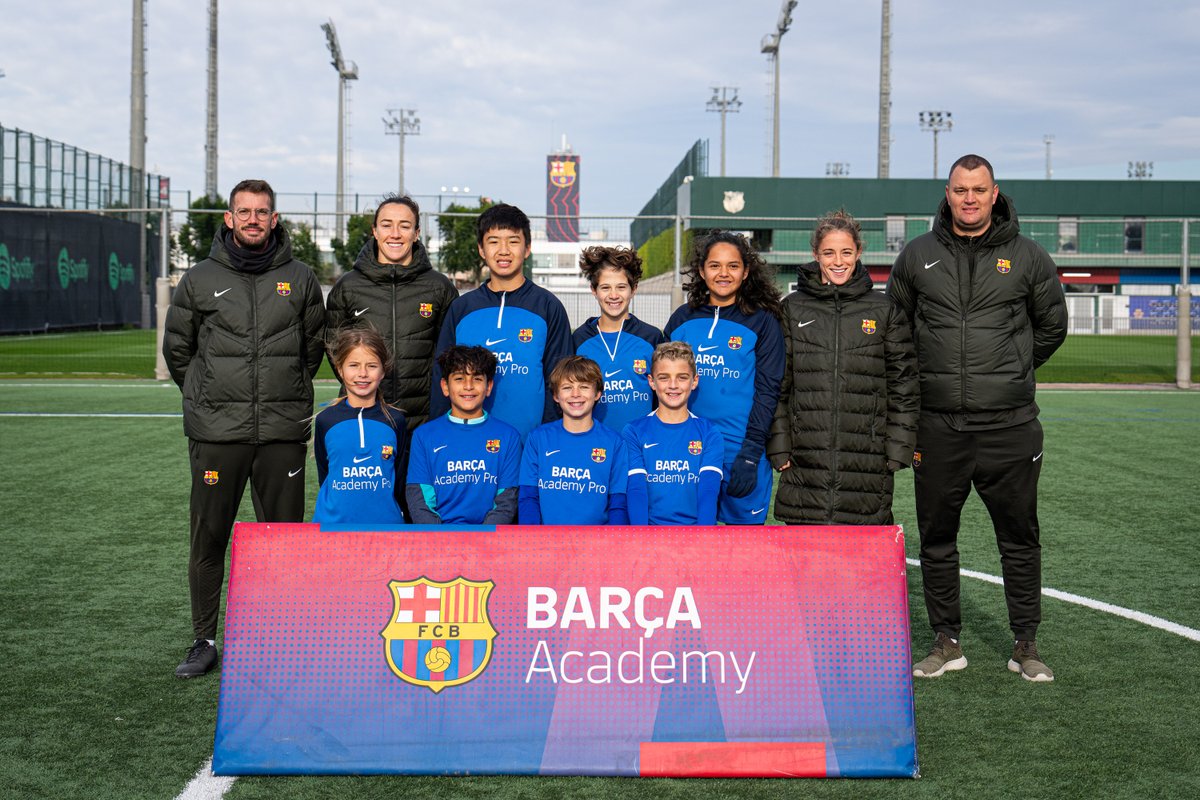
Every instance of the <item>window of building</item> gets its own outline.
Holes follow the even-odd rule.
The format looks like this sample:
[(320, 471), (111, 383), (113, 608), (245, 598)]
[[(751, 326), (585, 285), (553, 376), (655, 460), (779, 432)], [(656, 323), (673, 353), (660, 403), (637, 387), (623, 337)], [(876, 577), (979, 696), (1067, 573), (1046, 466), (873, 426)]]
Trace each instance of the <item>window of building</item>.
[(1058, 252), (1065, 253), (1073, 253), (1078, 252), (1078, 217), (1060, 217), (1058, 224)]
[(905, 217), (897, 215), (888, 215), (886, 218), (886, 248), (888, 252), (899, 252), (903, 247), (905, 243)]
[(1143, 250), (1143, 239), (1145, 223), (1145, 218), (1139, 217), (1126, 217), (1124, 228), (1124, 251), (1127, 253), (1141, 253)]

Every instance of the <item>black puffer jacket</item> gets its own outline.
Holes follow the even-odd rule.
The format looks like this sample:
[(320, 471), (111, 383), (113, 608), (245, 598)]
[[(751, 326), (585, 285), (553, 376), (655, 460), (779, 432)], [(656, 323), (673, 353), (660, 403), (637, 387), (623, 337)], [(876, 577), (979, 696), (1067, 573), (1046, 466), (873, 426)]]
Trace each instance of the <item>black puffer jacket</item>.
[(428, 419), (433, 357), (446, 310), (459, 293), (449, 278), (433, 269), (424, 246), (419, 240), (413, 243), (413, 262), (407, 266), (378, 263), (375, 238), (368, 238), (357, 258), (354, 269), (340, 277), (327, 299), (327, 334), (331, 340), (340, 328), (372, 325), (383, 335), (393, 354), (392, 370), (383, 384), (385, 400), (405, 411), (410, 431)]
[(189, 269), (175, 289), (166, 319), (163, 353), (173, 379), (183, 390), (184, 431), (189, 438), (203, 442), (256, 444), (307, 441), (313, 412), (312, 380), (324, 354), (324, 318), (321, 287), (310, 267), (294, 259), (286, 230), (281, 226), (275, 228), (276, 250), (269, 264), (256, 273), (237, 268), (226, 244), (233, 233), (225, 226), (214, 238), (208, 258)]
[(1053, 260), (1039, 244), (1021, 235), (1012, 201), (1001, 193), (993, 206), (992, 225), (979, 237), (960, 237), (953, 232), (949, 206), (943, 198), (932, 231), (913, 240), (900, 253), (892, 271), (887, 293), (905, 310), (912, 322), (920, 376), (922, 413), (958, 414), (963, 427), (998, 427), (1019, 424), (1036, 417), (1034, 369), (1046, 362), (1066, 338), (1067, 314), (1063, 290)]
[(918, 415), (918, 386), (910, 328), (904, 313), (885, 295), (874, 290), (867, 270), (859, 262), (850, 280), (841, 287), (821, 283), (818, 265), (813, 263), (800, 268), (798, 290), (783, 301), (786, 365), (780, 401), (766, 451), (775, 469), (790, 461), (790, 466), (781, 473), (774, 514), (778, 520), (793, 524), (891, 524), (893, 481), (889, 460), (906, 466), (912, 459)]

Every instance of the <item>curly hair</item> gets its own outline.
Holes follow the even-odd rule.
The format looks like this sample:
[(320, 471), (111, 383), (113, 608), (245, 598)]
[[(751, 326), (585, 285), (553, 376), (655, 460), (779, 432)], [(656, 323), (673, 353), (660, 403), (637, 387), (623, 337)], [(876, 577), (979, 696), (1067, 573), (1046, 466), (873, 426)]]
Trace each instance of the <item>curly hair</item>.
[(668, 360), (677, 360), (687, 363), (692, 373), (696, 375), (696, 364), (694, 352), (688, 342), (676, 341), (665, 341), (656, 346), (651, 359), (651, 373), (653, 373), (656, 365), (661, 361)]
[(836, 231), (841, 231), (850, 235), (859, 251), (863, 250), (863, 242), (861, 224), (843, 208), (836, 211), (832, 211), (819, 218), (810, 240), (811, 247), (815, 254), (818, 250), (823, 239), (830, 233)]
[(642, 275), (642, 260), (636, 251), (626, 247), (590, 246), (582, 251), (579, 261), (580, 269), (589, 282), (593, 290), (597, 289), (602, 271), (606, 268), (618, 269), (625, 274), (631, 289), (636, 289)]
[(736, 247), (745, 267), (745, 276), (736, 298), (736, 305), (744, 314), (752, 314), (760, 309), (768, 312), (777, 318), (783, 316), (780, 293), (774, 281), (774, 271), (754, 249), (749, 240), (741, 234), (729, 231), (715, 231), (697, 238), (685, 272), (688, 281), (684, 286), (689, 307), (699, 308), (709, 303), (710, 293), (702, 273), (702, 269), (712, 248), (718, 244), (728, 244)]
[(484, 376), (490, 382), (494, 382), (497, 365), (497, 360), (495, 355), (492, 351), (480, 346), (455, 345), (449, 348), (436, 357), (436, 361), (441, 370), (443, 379), (447, 379), (454, 373), (475, 374)]

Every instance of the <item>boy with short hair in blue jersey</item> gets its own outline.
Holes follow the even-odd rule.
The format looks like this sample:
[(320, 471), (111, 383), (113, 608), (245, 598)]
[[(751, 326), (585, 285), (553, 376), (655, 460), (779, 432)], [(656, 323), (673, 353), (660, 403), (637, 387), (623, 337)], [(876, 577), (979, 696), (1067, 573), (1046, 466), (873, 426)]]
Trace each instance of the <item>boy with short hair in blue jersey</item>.
[(413, 522), (417, 524), (510, 524), (516, 519), (521, 437), (515, 428), (484, 411), (484, 401), (491, 392), (497, 366), (495, 355), (484, 347), (455, 346), (438, 355), (437, 362), (441, 369), (440, 389), (451, 405), (449, 411), (414, 430), (405, 492)]
[[(553, 402), (547, 378), (555, 363), (573, 353), (569, 320), (561, 302), (549, 291), (525, 279), (523, 265), (530, 252), (531, 235), (529, 219), (520, 209), (504, 203), (487, 208), (477, 221), (477, 247), (490, 275), (486, 283), (451, 302), (436, 347), (438, 354), (455, 345), (481, 345), (496, 355), (498, 366), (492, 394), (485, 402), (485, 410), (515, 427), (524, 438), (537, 425), (558, 418), (558, 408)], [(431, 401), (431, 417), (446, 412), (447, 400), (438, 389), (443, 374), (435, 363)]]
[(526, 439), (520, 472), (519, 519), (522, 525), (579, 525), (628, 524), (625, 495), (628, 470), (622, 436), (593, 418), (593, 410), (603, 390), (603, 381), (599, 365), (583, 356), (569, 356), (558, 363), (550, 374), (555, 400), (562, 410), (563, 418), (535, 428)]
[(635, 250), (624, 247), (592, 246), (584, 249), (579, 261), (582, 272), (589, 282), (600, 308), (600, 315), (587, 320), (572, 334), (575, 353), (592, 359), (600, 365), (604, 382), (603, 393), (594, 413), (597, 420), (619, 432), (628, 423), (649, 413), (653, 408), (653, 393), (648, 384), (649, 365), (654, 348), (664, 339), (662, 332), (632, 315), (630, 307), (642, 274), (642, 261)]
[(688, 401), (698, 382), (695, 357), (690, 346), (684, 342), (668, 341), (657, 346), (652, 357), (650, 384), (657, 396), (658, 406), (654, 412), (627, 425), (623, 431), (629, 463), (627, 500), (630, 523), (636, 525), (716, 525), (717, 503), (723, 475), (724, 439), (714, 423), (689, 412)]

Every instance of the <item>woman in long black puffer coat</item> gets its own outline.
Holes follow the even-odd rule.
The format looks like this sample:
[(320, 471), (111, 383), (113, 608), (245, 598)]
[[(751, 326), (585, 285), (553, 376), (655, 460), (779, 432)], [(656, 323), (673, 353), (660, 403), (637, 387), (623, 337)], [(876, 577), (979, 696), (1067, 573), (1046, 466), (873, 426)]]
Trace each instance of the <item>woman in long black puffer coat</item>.
[(869, 272), (860, 261), (862, 243), (861, 226), (843, 210), (820, 218), (811, 240), (816, 262), (800, 267), (798, 289), (784, 301), (783, 327), (786, 346), (786, 365), (780, 399), (767, 449), (772, 466), (781, 471), (774, 516), (787, 524), (851, 524), (876, 525), (892, 523), (893, 473), (912, 462), (919, 408), (919, 389), (910, 322), (902, 310), (882, 292), (873, 290)]

